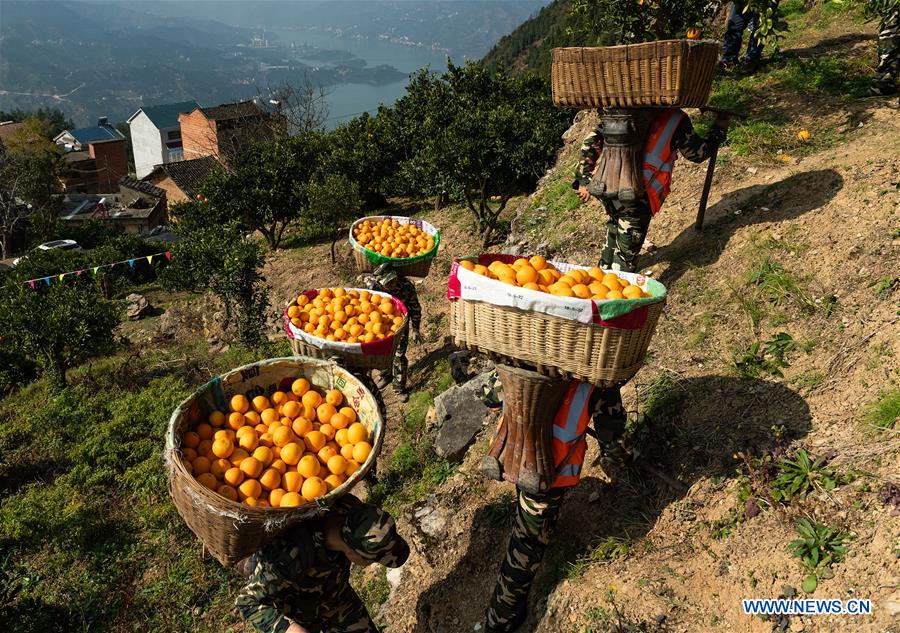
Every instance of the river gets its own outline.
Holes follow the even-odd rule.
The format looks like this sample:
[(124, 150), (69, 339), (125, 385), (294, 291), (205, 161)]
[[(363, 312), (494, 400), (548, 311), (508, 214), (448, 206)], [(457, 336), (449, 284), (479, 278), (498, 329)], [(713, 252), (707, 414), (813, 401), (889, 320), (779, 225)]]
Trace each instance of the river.
[[(264, 36), (286, 46), (291, 44), (313, 46), (323, 49), (348, 51), (371, 67), (386, 64), (408, 74), (426, 66), (438, 71), (446, 69), (447, 53), (440, 51), (380, 41), (338, 38), (327, 33), (307, 30), (267, 29)], [(343, 83), (328, 87), (329, 120), (327, 126), (332, 127), (364, 112), (374, 112), (380, 104), (391, 105), (404, 94), (407, 80), (381, 85)]]

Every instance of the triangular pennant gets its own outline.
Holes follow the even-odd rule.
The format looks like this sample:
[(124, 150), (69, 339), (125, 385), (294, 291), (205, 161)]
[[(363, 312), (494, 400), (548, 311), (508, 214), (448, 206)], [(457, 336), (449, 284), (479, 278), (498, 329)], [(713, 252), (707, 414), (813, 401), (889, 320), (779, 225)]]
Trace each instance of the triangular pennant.
[(85, 271), (81, 270), (77, 270), (79, 271), (76, 271), (76, 276), (80, 277), (80, 275)]
[(151, 264), (152, 266), (153, 255), (148, 255), (146, 258), (148, 262), (148, 264)]
[(50, 277), (45, 277), (43, 280), (46, 284), (48, 286), (51, 284), (50, 279)]
[(131, 269), (132, 267), (133, 269), (135, 261), (134, 259), (130, 259), (129, 261), (128, 259), (128, 263)]
[(171, 252), (170, 251), (166, 251), (165, 254), (165, 256), (167, 260), (171, 260), (172, 256)]
[(93, 274), (97, 274), (99, 267), (100, 266), (96, 266), (92, 268), (92, 272)]
[(29, 286), (33, 289), (35, 288), (35, 282), (34, 280), (30, 280), (27, 282)]
[(62, 281), (65, 275), (65, 273), (58, 275), (59, 280)]

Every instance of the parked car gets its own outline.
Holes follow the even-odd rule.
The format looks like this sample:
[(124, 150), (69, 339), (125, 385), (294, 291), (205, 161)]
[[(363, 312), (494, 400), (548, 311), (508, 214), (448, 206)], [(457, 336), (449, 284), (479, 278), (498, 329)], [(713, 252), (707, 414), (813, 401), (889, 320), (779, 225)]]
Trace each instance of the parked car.
[[(62, 250), (73, 250), (77, 252), (82, 252), (83, 249), (80, 246), (76, 241), (68, 239), (63, 239), (59, 240), (55, 240), (38, 245), (35, 250), (41, 250), (45, 251), (61, 249)], [(27, 257), (27, 254), (15, 259), (11, 262), (15, 267), (23, 258)]]

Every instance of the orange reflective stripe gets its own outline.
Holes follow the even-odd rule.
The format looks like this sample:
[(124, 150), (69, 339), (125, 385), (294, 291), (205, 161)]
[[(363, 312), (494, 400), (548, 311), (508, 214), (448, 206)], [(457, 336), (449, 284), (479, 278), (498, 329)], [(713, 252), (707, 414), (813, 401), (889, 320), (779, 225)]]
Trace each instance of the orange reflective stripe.
[(554, 418), (552, 445), (554, 463), (557, 468), (557, 476), (552, 484), (553, 488), (572, 486), (578, 483), (586, 450), (585, 431), (590, 420), (588, 413), (589, 401), (594, 388), (591, 384), (573, 382)]
[(654, 121), (646, 151), (643, 168), (643, 181), (653, 215), (658, 212), (670, 191), (671, 175), (676, 156), (671, 147), (672, 139), (685, 114), (680, 110), (674, 108), (662, 114)]
[(658, 169), (662, 168), (671, 156), (671, 140), (684, 115), (680, 110), (672, 110), (667, 113), (667, 118), (664, 124), (658, 125), (661, 117), (654, 122), (655, 132), (652, 133), (648, 148), (645, 154), (645, 162)]

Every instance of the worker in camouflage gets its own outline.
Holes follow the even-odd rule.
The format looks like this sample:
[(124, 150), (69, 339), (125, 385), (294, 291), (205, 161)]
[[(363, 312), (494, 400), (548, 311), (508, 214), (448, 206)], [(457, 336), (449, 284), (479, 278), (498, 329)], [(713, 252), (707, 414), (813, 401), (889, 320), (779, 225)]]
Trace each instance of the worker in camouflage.
[[(605, 269), (634, 273), (637, 269), (637, 262), (652, 216), (649, 200), (646, 195), (628, 203), (615, 199), (601, 198), (607, 214), (607, 240), (598, 265)], [(725, 131), (713, 127), (705, 139), (696, 134), (689, 118), (685, 116), (677, 127), (670, 146), (690, 161), (698, 163), (709, 158), (712, 147), (725, 140)], [(576, 171), (576, 179), (573, 185), (582, 201), (587, 202), (590, 198), (588, 186), (601, 154), (603, 145), (602, 131), (599, 125), (584, 141), (581, 148), (581, 159)]]
[(374, 383), (381, 390), (389, 384), (393, 384), (393, 388), (401, 400), (405, 402), (408, 398), (407, 386), (408, 362), (406, 354), (410, 340), (414, 345), (420, 343), (421, 307), (414, 284), (407, 278), (399, 275), (390, 263), (383, 263), (371, 273), (362, 276), (360, 281), (368, 289), (389, 293), (404, 302), (408, 311), (409, 331), (405, 328), (397, 333), (399, 339), (391, 370), (382, 373)]
[(882, 13), (877, 46), (878, 62), (876, 68), (876, 79), (871, 89), (871, 93), (876, 96), (894, 95), (897, 91), (898, 72), (900, 72), (900, 3), (896, 0), (883, 0), (879, 3), (884, 7), (879, 7)]
[(395, 523), (389, 514), (372, 505), (363, 503), (351, 495), (344, 495), (324, 517), (299, 523), (254, 555), (245, 566), (249, 572), (249, 581), (236, 598), (236, 605), (242, 616), (260, 633), (377, 633), (378, 629), (369, 616), (362, 601), (349, 584), (351, 562), (365, 567), (375, 562), (391, 567), (400, 567), (410, 555), (408, 545), (397, 532)]
[[(517, 505), (506, 553), (486, 614), (485, 633), (510, 633), (521, 625), (527, 614), (527, 598), (536, 573), (539, 568), (553, 529), (557, 522), (567, 488), (556, 488), (540, 494), (527, 493), (517, 488)], [(593, 436), (599, 441), (601, 453), (608, 459), (622, 461), (626, 455), (621, 440), (624, 434), (627, 418), (618, 387), (604, 389), (593, 389), (588, 405), (593, 427)], [(479, 396), (487, 407), (495, 408), (503, 405), (503, 390), (496, 369), (489, 374)]]

